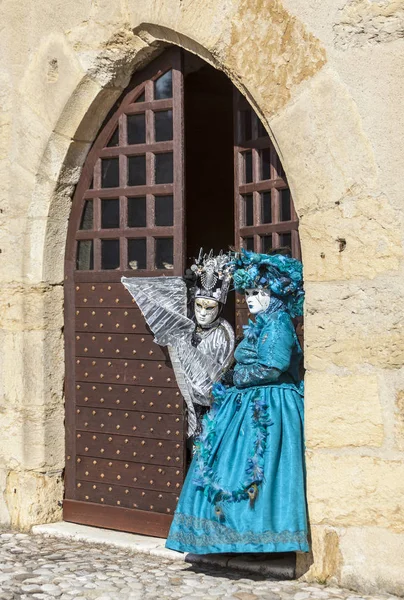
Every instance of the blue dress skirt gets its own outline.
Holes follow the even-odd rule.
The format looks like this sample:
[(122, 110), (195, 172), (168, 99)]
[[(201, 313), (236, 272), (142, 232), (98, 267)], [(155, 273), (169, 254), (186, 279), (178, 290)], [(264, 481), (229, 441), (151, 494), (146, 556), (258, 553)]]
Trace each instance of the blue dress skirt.
[(301, 351), (291, 320), (286, 311), (280, 310), (273, 313), (261, 313), (248, 329), (235, 354), (237, 363), (234, 375), (234, 387), (217, 386), (211, 410), (204, 419), (202, 432), (196, 444), (196, 451), (184, 484), (165, 547), (179, 551), (201, 554), (214, 553), (227, 553), (308, 551), (305, 482), (303, 426), (303, 397), (302, 386), (298, 381), (298, 367)]

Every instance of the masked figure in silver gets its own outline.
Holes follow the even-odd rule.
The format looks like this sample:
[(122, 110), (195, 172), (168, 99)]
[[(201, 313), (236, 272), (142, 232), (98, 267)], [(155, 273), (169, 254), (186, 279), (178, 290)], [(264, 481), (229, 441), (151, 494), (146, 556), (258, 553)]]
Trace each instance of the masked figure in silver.
[(191, 268), (194, 274), (195, 281), (193, 289), (195, 321), (187, 317), (187, 287), (182, 277), (146, 277), (122, 278), (122, 282), (136, 301), (155, 337), (154, 341), (160, 345), (168, 347), (178, 386), (186, 402), (188, 410), (188, 436), (194, 435), (199, 424), (194, 405), (209, 407), (212, 385), (219, 381), (232, 362), (234, 347), (234, 332), (229, 323), (220, 317), (221, 308), (226, 301), (231, 279), (230, 269), (226, 266), (230, 257), (221, 253), (217, 256), (203, 255), (201, 251), (197, 261)]

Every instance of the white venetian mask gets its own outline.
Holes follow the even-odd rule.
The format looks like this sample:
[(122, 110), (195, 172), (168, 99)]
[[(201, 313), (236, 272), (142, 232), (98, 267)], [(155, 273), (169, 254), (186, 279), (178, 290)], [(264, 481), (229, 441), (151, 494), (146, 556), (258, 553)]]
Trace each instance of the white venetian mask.
[(194, 304), (195, 317), (197, 322), (201, 327), (205, 327), (213, 323), (216, 319), (218, 315), (219, 311), (219, 304), (216, 300), (205, 298), (196, 298)]
[(245, 297), (249, 312), (253, 315), (266, 310), (268, 308), (270, 301), (270, 291), (267, 289), (256, 289), (245, 289)]

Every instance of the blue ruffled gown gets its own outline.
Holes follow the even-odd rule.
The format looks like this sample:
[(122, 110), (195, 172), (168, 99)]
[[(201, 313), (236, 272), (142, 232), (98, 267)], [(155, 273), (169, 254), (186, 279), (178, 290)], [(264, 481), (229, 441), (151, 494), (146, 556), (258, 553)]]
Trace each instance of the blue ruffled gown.
[(266, 312), (259, 313), (254, 324), (250, 323), (235, 353), (234, 387), (226, 388), (219, 383), (210, 412), (204, 418), (202, 432), (196, 444), (196, 451), (184, 484), (166, 544), (166, 548), (199, 554), (216, 553), (227, 553), (308, 551), (303, 430), (303, 388), (298, 375), (301, 350), (290, 316), (280, 303), (275, 302)]

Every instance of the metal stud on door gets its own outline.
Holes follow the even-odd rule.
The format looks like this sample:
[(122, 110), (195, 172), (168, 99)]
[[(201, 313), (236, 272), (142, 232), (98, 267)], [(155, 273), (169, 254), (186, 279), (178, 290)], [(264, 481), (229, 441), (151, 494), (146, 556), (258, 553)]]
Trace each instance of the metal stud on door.
[(183, 273), (184, 241), (183, 206), (183, 79), (181, 50), (172, 48), (135, 76), (120, 100), (114, 113), (101, 130), (86, 161), (74, 198), (68, 233), (65, 273), (66, 392), (66, 495), (64, 503), (64, 520), (158, 536), (166, 536), (184, 477), (185, 433), (186, 428), (183, 403), (167, 353), (156, 345), (135, 302), (120, 282), (121, 276), (178, 275)]

